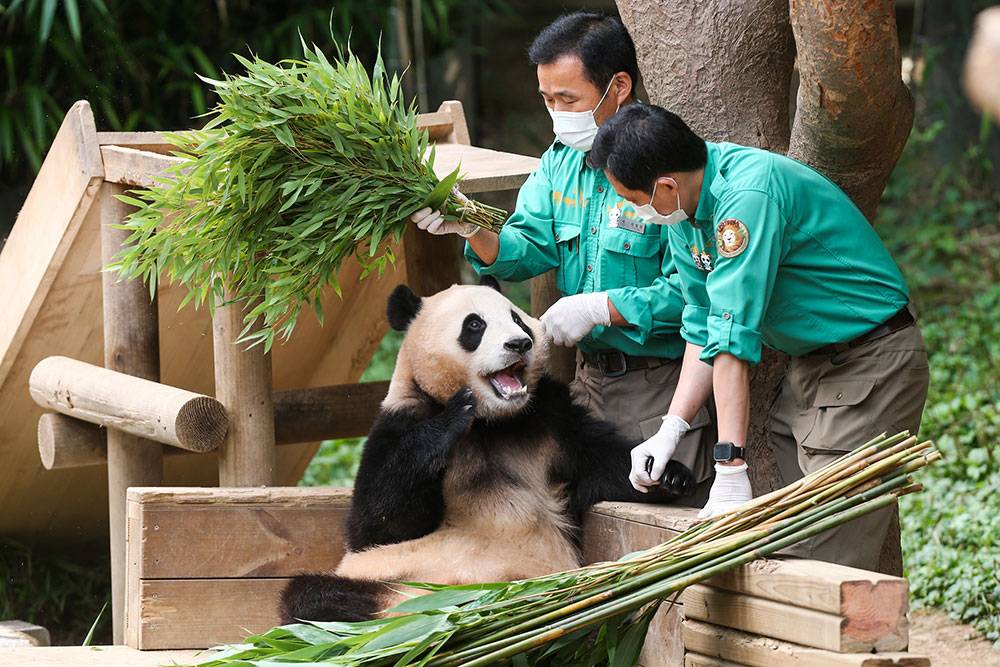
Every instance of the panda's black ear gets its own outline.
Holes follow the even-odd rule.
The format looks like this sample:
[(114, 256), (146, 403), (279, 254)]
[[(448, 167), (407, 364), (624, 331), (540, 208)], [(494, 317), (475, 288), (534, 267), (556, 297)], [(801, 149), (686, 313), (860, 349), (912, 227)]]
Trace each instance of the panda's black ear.
[(480, 285), (492, 288), (498, 292), (502, 293), (501, 287), (499, 282), (494, 276), (490, 275), (483, 275), (480, 279)]
[(390, 325), (395, 331), (405, 331), (416, 316), (421, 306), (422, 300), (406, 284), (400, 284), (389, 296), (387, 308), (387, 318)]

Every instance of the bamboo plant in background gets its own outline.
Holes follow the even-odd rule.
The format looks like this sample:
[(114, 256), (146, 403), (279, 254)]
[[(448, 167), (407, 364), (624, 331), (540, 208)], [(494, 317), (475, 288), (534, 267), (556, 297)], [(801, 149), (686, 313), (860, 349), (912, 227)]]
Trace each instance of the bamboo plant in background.
[[(321, 293), (330, 284), (339, 292), (336, 273), (346, 258), (357, 257), (363, 268), (362, 276), (382, 271), (394, 260), (390, 240), (400, 240), (410, 214), (426, 205), (443, 209), (448, 217), (498, 231), (507, 213), (463, 197), (457, 189), (458, 169), (440, 182), (433, 171), (434, 153), (426, 133), (416, 127), (416, 107), (403, 103), (398, 76), (389, 77), (379, 56), (370, 75), (362, 62), (348, 50), (339, 52), (333, 61), (303, 43), (304, 58), (273, 63), (237, 56), (246, 74), (205, 81), (213, 86), (220, 100), (203, 129), (165, 134), (180, 160), (151, 188), (120, 197), (138, 209), (123, 223), (132, 232), (119, 256), (108, 268), (127, 278), (143, 278), (154, 292), (162, 275), (189, 288), (183, 304), (218, 306), (229, 289), (236, 300), (257, 305), (246, 312), (240, 341), (270, 347), (276, 337), (289, 338), (303, 306), (311, 307), (322, 322)], [(250, 328), (262, 316), (262, 327)]]
[(711, 520), (704, 521), (659, 546), (608, 562), (523, 581), (459, 586), (408, 584), (429, 591), (393, 607), (393, 615), (363, 623), (307, 622), (279, 627), (247, 639), (248, 644), (226, 647), (208, 657), (200, 667), (271, 667), (286, 663), (356, 666), (426, 665), (439, 667), (476, 666), (495, 664), (530, 665), (542, 664), (631, 666), (637, 662), (650, 621), (660, 605), (688, 587), (875, 510), (892, 505), (898, 497), (921, 489), (909, 475), (941, 457), (930, 442), (919, 442), (904, 432), (888, 438), (882, 435), (794, 483)]

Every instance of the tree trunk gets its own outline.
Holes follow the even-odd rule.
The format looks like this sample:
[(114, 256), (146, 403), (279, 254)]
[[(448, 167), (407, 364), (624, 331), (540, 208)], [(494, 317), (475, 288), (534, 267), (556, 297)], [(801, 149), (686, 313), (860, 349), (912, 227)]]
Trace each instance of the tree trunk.
[[(790, 154), (816, 168), (841, 185), (871, 220), (883, 189), (905, 143), (912, 121), (913, 104), (900, 78), (900, 60), (892, 0), (789, 0), (714, 0), (680, 3), (657, 0), (617, 0), (618, 9), (636, 44), (640, 68), (651, 101), (678, 113), (697, 133), (712, 141), (724, 140)], [(767, 351), (751, 377), (751, 419), (748, 444), (752, 461), (751, 482), (757, 496), (781, 486), (781, 478), (768, 443), (768, 412), (785, 366), (785, 356)], [(897, 523), (888, 537), (880, 570), (897, 574), (901, 572)], [(801, 79), (794, 125), (790, 133), (790, 83), (797, 44)]]

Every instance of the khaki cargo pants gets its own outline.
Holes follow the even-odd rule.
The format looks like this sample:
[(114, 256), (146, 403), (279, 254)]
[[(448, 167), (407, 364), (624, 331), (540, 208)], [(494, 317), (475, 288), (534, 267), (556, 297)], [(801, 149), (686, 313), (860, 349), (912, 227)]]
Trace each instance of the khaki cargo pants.
[[(771, 443), (784, 483), (788, 484), (821, 467), (883, 432), (894, 434), (903, 430), (917, 434), (928, 389), (928, 363), (923, 338), (918, 325), (914, 324), (887, 336), (837, 354), (793, 357), (771, 410)], [(815, 559), (871, 570), (875, 570), (892, 515), (892, 507), (868, 515), (788, 548), (782, 554)]]
[[(585, 362), (578, 351), (577, 356), (575, 378), (570, 386), (574, 399), (589, 409), (594, 415), (615, 425), (629, 442), (636, 445), (654, 435), (660, 427), (663, 417), (667, 412), (679, 379), (682, 360), (663, 359), (661, 365), (630, 371), (619, 377), (606, 377), (600, 369)], [(699, 483), (696, 493), (676, 502), (686, 506), (703, 507), (707, 499), (714, 472), (712, 450), (717, 438), (714, 405), (701, 408), (692, 422), (690, 431), (683, 437), (673, 457), (691, 469)]]

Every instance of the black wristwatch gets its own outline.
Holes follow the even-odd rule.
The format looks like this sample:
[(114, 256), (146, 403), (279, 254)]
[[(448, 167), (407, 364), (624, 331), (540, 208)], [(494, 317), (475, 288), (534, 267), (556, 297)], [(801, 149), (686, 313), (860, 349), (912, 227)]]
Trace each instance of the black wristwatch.
[(720, 442), (715, 444), (713, 454), (713, 461), (722, 463), (730, 462), (736, 459), (746, 459), (746, 448), (737, 446), (730, 442)]

